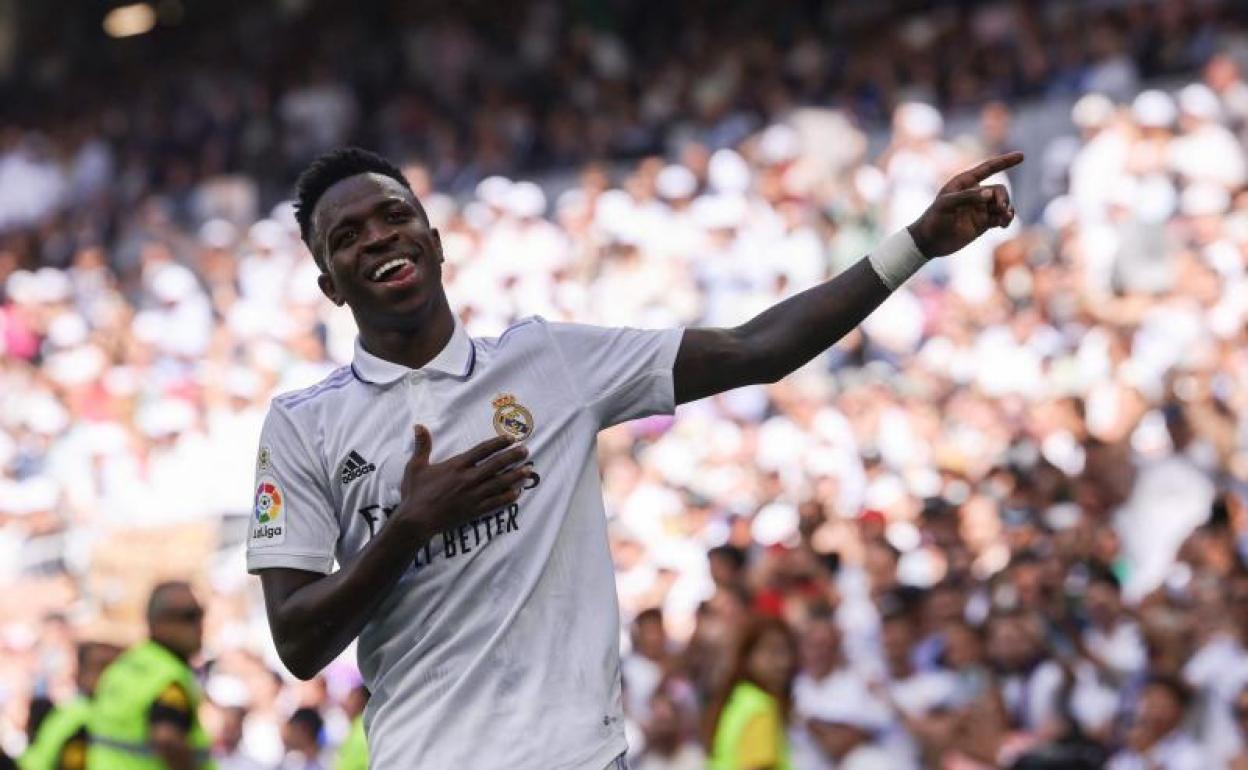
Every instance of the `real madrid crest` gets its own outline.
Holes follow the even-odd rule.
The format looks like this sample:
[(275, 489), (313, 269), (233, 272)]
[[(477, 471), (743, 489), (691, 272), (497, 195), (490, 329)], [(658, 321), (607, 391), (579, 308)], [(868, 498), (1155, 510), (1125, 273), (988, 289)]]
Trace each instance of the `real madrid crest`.
[(492, 402), (494, 409), (494, 416), (493, 423), (497, 433), (502, 436), (506, 436), (518, 441), (522, 441), (528, 438), (534, 430), (534, 422), (531, 412), (525, 407), (518, 403), (514, 395), (504, 393), (495, 398)]

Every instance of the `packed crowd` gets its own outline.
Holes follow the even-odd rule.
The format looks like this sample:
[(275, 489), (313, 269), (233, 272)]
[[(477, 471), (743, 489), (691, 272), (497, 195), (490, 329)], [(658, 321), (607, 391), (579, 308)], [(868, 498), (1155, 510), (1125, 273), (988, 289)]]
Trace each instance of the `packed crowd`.
[[(1044, 88), (1094, 89), (1074, 105), (1071, 131), (1044, 152), (1047, 198), (1037, 221), (1015, 224), (926, 269), (837, 347), (782, 383), (734, 392), (603, 433), (600, 450), (623, 619), (623, 673), (634, 765), (644, 769), (701, 768), (729, 687), (745, 679), (780, 691), (796, 769), (1080, 767), (1248, 768), (1248, 274), (1248, 89), (1236, 51), (1211, 57), (1199, 23), (1218, 3), (1138, 6), (1161, 21), (1122, 55), (1067, 82), (1050, 71)], [(190, 564), (207, 610), (206, 715), (223, 768), (318, 767), (344, 738), (359, 704), (358, 675), (348, 654), (309, 684), (287, 679), (271, 647), (257, 583), (243, 573), (239, 523), (250, 519), (255, 440), (272, 395), (314, 383), (352, 355), (353, 320), (321, 297), (288, 203), (260, 206), (280, 168), (241, 175), (240, 149), (262, 132), (244, 124), (252, 115), (229, 89), (194, 103), (170, 143), (143, 145), (170, 126), (136, 119), (133, 144), (110, 142), (107, 116), (54, 134), (0, 137), (0, 595), (0, 751), (20, 754), (30, 714), (74, 692), (75, 642), (97, 634), (111, 598), (83, 581), (99, 541), (140, 528), (212, 526), (223, 551), (210, 565)], [(767, 105), (774, 124), (706, 117), (683, 99), (721, 87), (770, 89), (741, 73), (703, 82), (677, 72), (668, 115), (698, 115), (694, 130), (643, 135), (626, 170), (588, 162), (561, 192), (495, 173), (613, 154), (591, 125), (561, 130), (555, 116), (527, 122), (485, 97), (477, 144), (439, 146), (418, 100), (391, 110), (374, 146), (417, 161), (404, 168), (443, 238), (447, 292), (471, 334), (491, 336), (525, 315), (616, 325), (730, 325), (849, 266), (883, 236), (912, 220), (951, 173), (1012, 144), (1009, 106), (986, 104), (976, 134), (947, 136), (941, 111), (916, 100), (889, 106), (890, 142), (877, 154), (842, 111)], [(326, 130), (283, 158), (284, 165), (359, 132), (323, 123), (336, 97), (316, 91), (304, 100), (285, 94), (279, 119)], [(446, 18), (437, 61), (471, 70), (481, 62), (465, 26)], [(633, 83), (643, 57), (588, 36), (580, 53)], [(1038, 94), (1016, 78), (952, 88), (953, 67), (930, 95), (956, 106), (958, 93)], [(1199, 76), (1180, 89), (1136, 91), (1136, 77), (1209, 59)], [(566, 158), (489, 139), (500, 124), (542, 143), (570, 136)], [(787, 67), (832, 53), (810, 41), (787, 49)], [(198, 123), (193, 111), (216, 104), (240, 122)], [(598, 71), (558, 59), (573, 97), (580, 74)], [(134, 116), (164, 114), (158, 88)], [(1003, 34), (988, 5), (978, 35)], [(619, 132), (627, 116), (602, 108), (603, 125)], [(1079, 58), (1040, 45), (1051, 66)], [(947, 37), (914, 29), (904, 33), (934, 45)]]

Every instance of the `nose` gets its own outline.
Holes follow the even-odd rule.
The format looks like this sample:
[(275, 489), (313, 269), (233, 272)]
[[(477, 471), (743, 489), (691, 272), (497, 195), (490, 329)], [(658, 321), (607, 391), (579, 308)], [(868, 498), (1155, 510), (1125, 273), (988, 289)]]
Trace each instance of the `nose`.
[(369, 224), (364, 234), (364, 252), (372, 252), (383, 251), (389, 248), (399, 236), (394, 229), (384, 224)]

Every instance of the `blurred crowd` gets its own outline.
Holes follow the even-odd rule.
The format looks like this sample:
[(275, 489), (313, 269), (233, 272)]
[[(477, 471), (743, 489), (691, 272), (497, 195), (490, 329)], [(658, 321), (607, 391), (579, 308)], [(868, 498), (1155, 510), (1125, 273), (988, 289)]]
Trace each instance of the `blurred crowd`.
[[(637, 43), (622, 4), (594, 26), (569, 27), (560, 5), (525, 4), (524, 34), (499, 42), (498, 22), (447, 14), (425, 27), (394, 25), (398, 61), (358, 59), (338, 69), (360, 27), (320, 25), (328, 66), (277, 73), (309, 79), (282, 92), (237, 76), (295, 44), (285, 35), (261, 52), (244, 44), (279, 22), (254, 14), (240, 21), (238, 71), (169, 68), (122, 113), (107, 107), (37, 130), (0, 129), (0, 751), (21, 753), (31, 715), (75, 691), (75, 643), (95, 636), (114, 596), (86, 580), (101, 542), (145, 528), (209, 527), (220, 550), (207, 564), (185, 564), (207, 609), (204, 681), (221, 768), (322, 767), (346, 735), (361, 693), (350, 654), (308, 684), (286, 677), (269, 639), (257, 582), (244, 574), (240, 542), (250, 514), (256, 437), (272, 395), (314, 383), (352, 356), (354, 321), (322, 297), (288, 203), (273, 195), (314, 152), (353, 138), (405, 161), (405, 171), (443, 237), (447, 294), (471, 334), (491, 337), (522, 316), (633, 326), (737, 325), (778, 300), (835, 275), (920, 213), (946, 178), (989, 154), (1014, 148), (1013, 99), (1078, 93), (1068, 128), (1038, 156), (1044, 198), (1033, 221), (1020, 221), (927, 268), (830, 352), (779, 384), (743, 389), (605, 432), (599, 444), (623, 620), (624, 678), (633, 765), (646, 770), (702, 767), (715, 713), (733, 684), (746, 679), (779, 692), (796, 769), (898, 768), (1248, 768), (1248, 85), (1244, 42), (1223, 3), (978, 4), (966, 30), (949, 27), (958, 14), (930, 13), (858, 41), (898, 55), (891, 64), (796, 21), (872, 25), (863, 4), (787, 4), (791, 46), (745, 36), (746, 8), (663, 31), (674, 45)], [(564, 165), (577, 172), (559, 188), (519, 180), (525, 171)], [(947, 109), (974, 107), (980, 119), (967, 134), (946, 131)], [(887, 120), (887, 146), (872, 151), (862, 125)], [(507, 88), (511, 77), (542, 80), (547, 98)], [(1180, 84), (1142, 90), (1141, 78), (1188, 71)], [(174, 81), (196, 97), (169, 101)], [(500, 73), (508, 51), (524, 66)]]

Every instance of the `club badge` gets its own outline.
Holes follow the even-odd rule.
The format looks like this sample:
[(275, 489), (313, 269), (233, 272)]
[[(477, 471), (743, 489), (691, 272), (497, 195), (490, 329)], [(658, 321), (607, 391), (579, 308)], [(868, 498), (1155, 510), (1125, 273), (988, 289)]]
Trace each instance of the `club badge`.
[(518, 403), (515, 396), (511, 394), (501, 394), (492, 401), (494, 409), (494, 417), (493, 422), (496, 432), (501, 436), (506, 436), (518, 441), (523, 441), (530, 436), (534, 428), (534, 421), (531, 412), (525, 407)]

